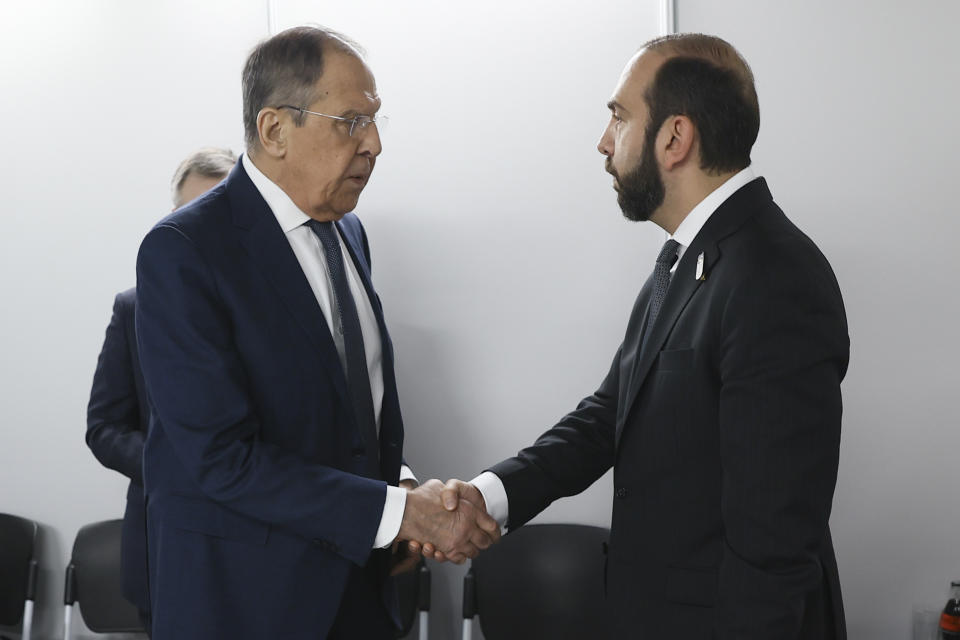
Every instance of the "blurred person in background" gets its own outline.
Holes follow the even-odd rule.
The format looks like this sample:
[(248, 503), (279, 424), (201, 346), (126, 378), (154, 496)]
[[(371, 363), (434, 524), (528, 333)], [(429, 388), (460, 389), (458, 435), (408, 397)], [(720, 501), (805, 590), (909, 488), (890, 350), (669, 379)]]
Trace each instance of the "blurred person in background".
[[(132, 288), (117, 294), (95, 373), (88, 407), (86, 443), (101, 464), (129, 478), (122, 539), (123, 592), (125, 597), (137, 607), (145, 629), (150, 630), (150, 603), (148, 591), (144, 493), (142, 470), (142, 454), (149, 421), (149, 413), (134, 328), (136, 297)], [(223, 180), (236, 162), (236, 156), (229, 149), (203, 148), (193, 153), (181, 162), (172, 179), (172, 197), (174, 209), (193, 200)]]

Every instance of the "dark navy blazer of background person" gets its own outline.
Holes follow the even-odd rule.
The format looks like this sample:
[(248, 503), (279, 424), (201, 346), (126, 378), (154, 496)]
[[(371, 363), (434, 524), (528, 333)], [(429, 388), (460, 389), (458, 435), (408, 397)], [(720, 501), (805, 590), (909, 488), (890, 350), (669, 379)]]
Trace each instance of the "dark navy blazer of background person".
[(121, 473), (130, 479), (123, 525), (122, 544), (123, 592), (125, 597), (137, 606), (143, 619), (149, 610), (147, 575), (146, 526), (142, 469), (142, 454), (148, 426), (149, 410), (143, 378), (140, 368), (134, 325), (136, 300), (134, 288), (117, 295), (94, 377), (88, 408), (86, 442), (98, 460), (105, 466)]
[(336, 223), (372, 304), (383, 341), (384, 392), (379, 439), (379, 469), (374, 473), (352, 413), (345, 376), (330, 331), (314, 294), (273, 213), (239, 162), (223, 184), (158, 223), (141, 244), (137, 267), (137, 330), (143, 369), (154, 410), (145, 455), (153, 631), (157, 638), (324, 638), (336, 615), (351, 568), (382, 564), (382, 598), (395, 618), (392, 582), (386, 578), (385, 550), (372, 550), (386, 496), (386, 483), (398, 485), (403, 434), (390, 342), (379, 301), (371, 284), (367, 240), (359, 220), (351, 213)]

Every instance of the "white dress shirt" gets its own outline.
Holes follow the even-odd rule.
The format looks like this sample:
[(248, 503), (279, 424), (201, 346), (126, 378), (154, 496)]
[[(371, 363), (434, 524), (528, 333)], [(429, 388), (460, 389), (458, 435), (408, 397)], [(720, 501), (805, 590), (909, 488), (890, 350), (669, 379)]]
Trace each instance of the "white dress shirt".
[(731, 177), (707, 196), (689, 212), (675, 231), (669, 238), (679, 242), (678, 258), (671, 269), (671, 274), (675, 272), (685, 252), (710, 217), (719, 207), (723, 203), (738, 190), (756, 178), (751, 165)]
[[(738, 190), (756, 178), (752, 168), (748, 166), (730, 178), (706, 197), (689, 212), (670, 238), (678, 242), (678, 258), (671, 270), (671, 274), (675, 271), (685, 251), (689, 247), (709, 218), (719, 207), (724, 202)], [(509, 510), (508, 500), (504, 486), (499, 477), (490, 471), (485, 471), (471, 481), (478, 489), (482, 495), (489, 515), (499, 523), (503, 532), (507, 529)]]
[[(242, 161), (244, 169), (276, 218), (315, 296), (325, 318), (339, 354), (341, 363), (345, 362), (344, 337), (336, 330), (334, 319), (337, 313), (333, 284), (329, 276), (324, 249), (318, 237), (305, 223), (311, 219), (297, 207), (286, 193), (259, 170), (247, 154), (242, 154)], [(375, 313), (360, 276), (339, 232), (338, 239), (344, 259), (346, 280), (355, 304), (360, 322), (377, 430), (379, 434), (384, 389), (382, 341)], [(399, 531), (406, 500), (406, 490), (388, 485), (383, 514), (374, 542), (374, 549), (389, 546)], [(401, 468), (400, 480), (415, 478), (411, 470), (405, 464)]]

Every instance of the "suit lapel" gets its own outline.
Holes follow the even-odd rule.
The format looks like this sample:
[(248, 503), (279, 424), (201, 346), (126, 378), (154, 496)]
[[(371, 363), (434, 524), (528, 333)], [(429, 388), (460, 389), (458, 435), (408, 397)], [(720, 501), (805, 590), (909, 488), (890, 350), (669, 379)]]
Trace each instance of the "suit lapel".
[(366, 259), (361, 259), (362, 251), (355, 247), (350, 235), (344, 232), (342, 220), (335, 223), (338, 228), (359, 275), (375, 315), (380, 333), (384, 360), (384, 372), (386, 373), (388, 363), (392, 373), (392, 352), (390, 340), (379, 300), (373, 287)]
[[(695, 293), (701, 286), (709, 283), (709, 275), (722, 256), (719, 246), (720, 241), (736, 231), (751, 216), (759, 210), (758, 203), (773, 201), (764, 178), (758, 178), (739, 189), (717, 208), (685, 252), (674, 274), (658, 318), (654, 326), (644, 327), (637, 338), (637, 352), (624, 398), (625, 408), (618, 421), (616, 431), (616, 444), (618, 444), (624, 427), (650, 371), (680, 316)], [(701, 252), (704, 257), (704, 269), (705, 281), (696, 278), (697, 263)], [(645, 340), (644, 332), (651, 332)]]
[(326, 319), (288, 241), (266, 203), (243, 169), (239, 161), (228, 178), (227, 188), (234, 214), (234, 220), (240, 232), (241, 243), (280, 297), (287, 309), (305, 333), (311, 345), (318, 350), (337, 391), (348, 405), (346, 379)]
[(399, 416), (399, 399), (397, 395), (392, 346), (379, 299), (373, 287), (368, 264), (361, 246), (357, 246), (353, 234), (346, 232), (342, 219), (336, 223), (353, 262), (356, 267), (376, 318), (381, 338), (382, 368), (384, 389), (381, 407), (381, 427), (379, 437), (381, 472), (383, 478), (389, 480), (397, 471), (389, 462), (392, 458), (389, 448), (402, 437), (402, 426)]
[(627, 402), (622, 421), (618, 422), (616, 439), (618, 443), (625, 422), (657, 356), (684, 308), (702, 283), (695, 278), (695, 267), (700, 251), (704, 253), (705, 261), (715, 262), (714, 255), (719, 255), (714, 248), (709, 257), (706, 250), (701, 248), (695, 240), (685, 252), (673, 276), (658, 317), (652, 326), (644, 326), (638, 337), (638, 352), (634, 362), (627, 390)]

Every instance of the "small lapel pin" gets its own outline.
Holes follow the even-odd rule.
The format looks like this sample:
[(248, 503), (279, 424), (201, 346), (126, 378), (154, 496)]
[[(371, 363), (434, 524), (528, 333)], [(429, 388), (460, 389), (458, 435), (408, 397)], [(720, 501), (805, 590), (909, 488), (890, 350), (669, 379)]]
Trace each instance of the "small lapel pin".
[(703, 252), (701, 252), (698, 257), (697, 261), (695, 279), (699, 281), (705, 281), (706, 277), (704, 273), (704, 264), (705, 256)]

